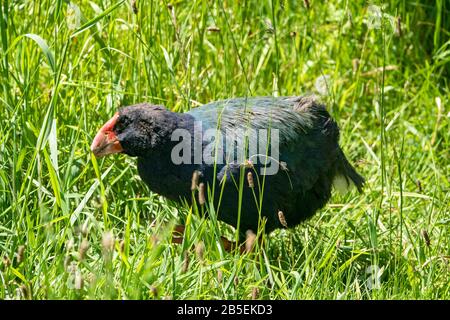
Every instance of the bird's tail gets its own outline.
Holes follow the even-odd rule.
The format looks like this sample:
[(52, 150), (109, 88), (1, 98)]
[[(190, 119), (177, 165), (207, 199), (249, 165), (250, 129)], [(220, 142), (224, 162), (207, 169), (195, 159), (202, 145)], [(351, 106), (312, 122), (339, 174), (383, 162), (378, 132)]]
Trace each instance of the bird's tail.
[(335, 176), (333, 180), (333, 186), (341, 193), (345, 193), (355, 185), (357, 189), (361, 194), (365, 180), (355, 169), (348, 161), (341, 149), (339, 147), (338, 154), (338, 158), (336, 172)]

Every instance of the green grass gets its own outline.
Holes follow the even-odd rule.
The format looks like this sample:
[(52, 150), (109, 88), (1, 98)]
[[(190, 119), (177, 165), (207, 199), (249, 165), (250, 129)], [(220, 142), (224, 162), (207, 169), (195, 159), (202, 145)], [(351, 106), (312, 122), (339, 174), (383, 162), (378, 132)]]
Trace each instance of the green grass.
[[(311, 1), (309, 10), (302, 1), (175, 1), (170, 7), (166, 1), (138, 1), (135, 15), (129, 1), (78, 1), (69, 8), (67, 1), (1, 1), (0, 116), (0, 299), (217, 299), (245, 299), (254, 296), (269, 299), (450, 299), (450, 162), (449, 142), (450, 8), (447, 2), (392, 0), (372, 6), (351, 1)], [(210, 101), (237, 96), (305, 94), (319, 91), (341, 128), (341, 146), (367, 180), (364, 194), (333, 195), (330, 203), (309, 221), (292, 230), (277, 231), (251, 254), (224, 253), (218, 239), (221, 234), (234, 236), (228, 228), (214, 220), (203, 220), (194, 208), (178, 206), (149, 191), (137, 175), (135, 160), (120, 154), (97, 162), (88, 149), (97, 130), (120, 106), (145, 101), (161, 104), (180, 112)], [(171, 244), (170, 226), (181, 221), (188, 223), (187, 235), (183, 245)], [(115, 241), (106, 235), (111, 230)], [(382, 23), (373, 18), (382, 15)]]

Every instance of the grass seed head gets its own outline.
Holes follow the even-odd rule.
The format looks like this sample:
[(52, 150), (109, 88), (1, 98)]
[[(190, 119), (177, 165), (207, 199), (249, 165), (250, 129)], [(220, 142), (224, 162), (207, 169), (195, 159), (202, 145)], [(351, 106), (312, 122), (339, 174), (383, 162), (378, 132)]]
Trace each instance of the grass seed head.
[(184, 273), (186, 273), (188, 271), (189, 267), (189, 255), (188, 251), (185, 251), (184, 254), (184, 258), (181, 272)]
[(281, 211), (282, 210), (278, 211), (278, 217), (280, 222), (283, 227), (288, 228), (287, 222), (283, 212)]
[(74, 286), (76, 290), (81, 290), (83, 289), (84, 281), (83, 277), (80, 271), (78, 271), (75, 273), (75, 277)]
[(68, 271), (71, 263), (71, 259), (70, 255), (66, 255), (64, 259), (64, 268), (67, 272)]
[(356, 58), (354, 59), (352, 59), (352, 70), (355, 75), (357, 71), (358, 71), (360, 63), (360, 60)]
[(280, 161), (279, 165), (280, 165), (281, 170), (285, 171), (289, 171), (288, 168), (287, 163), (283, 161)]
[(200, 174), (198, 170), (194, 170), (193, 175), (192, 173), (191, 187), (191, 191), (193, 191), (197, 190), (198, 186), (199, 178)]
[(4, 255), (2, 258), (3, 266), (4, 264), (5, 268), (8, 268), (11, 264), (11, 262), (8, 256)]
[(427, 246), (428, 247), (430, 247), (431, 243), (428, 232), (426, 230), (422, 230), (422, 235), (424, 239)]
[(248, 159), (247, 158), (244, 162), (244, 167), (247, 169), (253, 169), (254, 167), (253, 161), (252, 161)]
[(248, 184), (250, 188), (254, 188), (254, 181), (252, 172), (248, 172), (247, 174), (247, 178)]
[(66, 251), (68, 252), (72, 251), (72, 250), (74, 246), (74, 241), (72, 238), (70, 239), (66, 242)]
[(18, 248), (17, 253), (17, 263), (20, 264), (24, 259), (25, 246), (24, 245), (20, 245)]
[(80, 245), (79, 250), (79, 257), (80, 261), (84, 259), (89, 248), (89, 241), (87, 239), (83, 239)]
[(247, 230), (246, 234), (245, 249), (246, 252), (251, 252), (253, 249), (256, 238), (256, 237), (255, 233), (251, 230)]
[(22, 284), (19, 289), (21, 294), (24, 299), (31, 299), (29, 287), (24, 284)]
[(259, 297), (259, 288), (255, 287), (253, 287), (252, 290), (251, 299), (253, 300), (257, 300)]
[(223, 274), (222, 270), (219, 269), (217, 273), (217, 277), (218, 283), (221, 283), (223, 278)]
[(131, 4), (132, 10), (134, 14), (138, 14), (138, 11), (137, 0), (131, 0)]
[(417, 180), (416, 182), (419, 192), (422, 193), (423, 191), (422, 184), (420, 180)]
[(311, 1), (307, 0), (302, 1), (304, 2), (304, 5), (306, 9), (310, 9), (310, 2)]
[(205, 246), (202, 240), (195, 245), (195, 251), (197, 256), (200, 261), (202, 261), (204, 260), (204, 256)]
[(396, 23), (395, 34), (399, 37), (403, 36), (402, 35), (401, 18), (399, 15), (396, 19)]
[(158, 291), (157, 287), (153, 286), (151, 286), (150, 290), (154, 298), (157, 298), (158, 296)]
[(81, 234), (85, 237), (87, 237), (89, 231), (89, 227), (88, 220), (86, 220), (83, 224), (81, 228)]
[(114, 248), (115, 241), (113, 232), (112, 231), (108, 231), (104, 233), (102, 237), (102, 246), (105, 252), (112, 252)]
[(206, 201), (205, 196), (205, 187), (204, 183), (200, 183), (199, 188), (198, 199), (199, 203), (201, 206), (205, 204)]
[(120, 249), (120, 251), (123, 255), (125, 252), (125, 241), (123, 240), (121, 240), (119, 247)]

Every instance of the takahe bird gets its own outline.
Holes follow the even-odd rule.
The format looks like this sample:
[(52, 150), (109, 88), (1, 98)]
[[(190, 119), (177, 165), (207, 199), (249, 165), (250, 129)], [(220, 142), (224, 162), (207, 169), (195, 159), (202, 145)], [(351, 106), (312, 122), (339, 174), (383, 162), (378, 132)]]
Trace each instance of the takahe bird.
[[(185, 113), (174, 113), (161, 106), (144, 103), (121, 108), (100, 130), (93, 141), (91, 149), (96, 157), (120, 152), (136, 157), (139, 175), (152, 191), (176, 201), (192, 203), (195, 199), (190, 186), (201, 184), (201, 202), (213, 200), (218, 219), (236, 227), (242, 236), (248, 230), (257, 231), (261, 221), (265, 220), (265, 231), (270, 232), (278, 228), (293, 227), (310, 217), (329, 200), (333, 184), (338, 190), (354, 186), (361, 192), (364, 181), (347, 160), (339, 145), (339, 128), (326, 109), (314, 96), (270, 97), (238, 98), (213, 102), (193, 109)], [(239, 153), (238, 147), (245, 140), (242, 159), (230, 157), (231, 152)], [(221, 143), (226, 139), (237, 142), (233, 144)], [(183, 136), (185, 145), (179, 146)], [(200, 158), (205, 154), (212, 159)], [(263, 170), (273, 170), (269, 174)]]

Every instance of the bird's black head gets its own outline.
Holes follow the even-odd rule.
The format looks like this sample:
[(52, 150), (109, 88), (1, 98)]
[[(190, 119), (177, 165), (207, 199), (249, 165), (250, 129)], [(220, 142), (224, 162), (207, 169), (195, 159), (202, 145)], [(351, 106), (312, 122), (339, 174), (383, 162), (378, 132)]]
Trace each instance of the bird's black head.
[(170, 136), (177, 125), (177, 118), (175, 114), (160, 106), (143, 103), (131, 106), (122, 107), (98, 132), (91, 146), (92, 151), (96, 157), (102, 157), (107, 155), (121, 152), (133, 156), (144, 156), (170, 140)]

